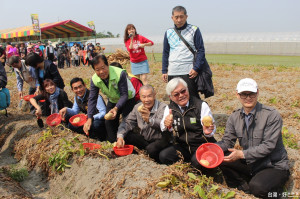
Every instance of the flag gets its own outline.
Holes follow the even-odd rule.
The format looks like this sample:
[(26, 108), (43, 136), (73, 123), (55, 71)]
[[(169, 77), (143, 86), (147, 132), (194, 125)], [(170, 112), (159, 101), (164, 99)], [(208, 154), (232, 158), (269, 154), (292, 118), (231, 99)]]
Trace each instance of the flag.
[(32, 23), (34, 32), (40, 32), (39, 22), (38, 15), (39, 14), (31, 14)]
[(89, 28), (93, 29), (95, 32), (95, 26), (94, 21), (90, 21), (86, 24), (88, 24)]

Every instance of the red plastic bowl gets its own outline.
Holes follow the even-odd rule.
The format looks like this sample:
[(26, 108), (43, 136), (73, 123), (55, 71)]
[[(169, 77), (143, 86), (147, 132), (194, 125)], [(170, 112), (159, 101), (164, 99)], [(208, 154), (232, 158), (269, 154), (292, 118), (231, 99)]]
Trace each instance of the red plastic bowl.
[[(207, 168), (214, 168), (220, 165), (222, 162), (224, 158), (224, 153), (220, 146), (216, 145), (218, 144), (210, 143), (205, 143), (198, 147), (196, 154), (197, 161), (203, 166)], [(200, 163), (200, 160), (207, 160), (209, 163), (209, 165), (207, 166)]]
[(46, 122), (48, 126), (56, 126), (60, 124), (62, 119), (59, 113), (54, 113), (47, 117)]
[(121, 156), (125, 156), (131, 154), (133, 151), (134, 146), (132, 145), (124, 145), (124, 147), (122, 148), (114, 147), (113, 149), (116, 155)]
[(96, 149), (100, 149), (101, 147), (101, 145), (93, 143), (82, 143), (82, 144), (85, 150), (86, 149), (92, 150)]
[[(87, 119), (87, 115), (83, 114), (79, 114), (72, 116), (69, 120), (69, 121), (73, 126), (78, 127), (82, 126), (86, 123)], [(80, 121), (75, 123), (72, 121), (76, 118), (79, 117), (80, 117)]]
[(26, 101), (28, 101), (36, 95), (25, 95), (27, 96), (23, 96), (23, 99)]

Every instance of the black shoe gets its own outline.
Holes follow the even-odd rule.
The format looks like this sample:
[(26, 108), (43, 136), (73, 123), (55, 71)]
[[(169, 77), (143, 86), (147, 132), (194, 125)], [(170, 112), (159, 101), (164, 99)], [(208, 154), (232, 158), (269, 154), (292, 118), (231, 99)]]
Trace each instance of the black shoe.
[(250, 194), (250, 190), (249, 186), (247, 182), (242, 183), (244, 184), (238, 186), (237, 189), (243, 191), (248, 194)]

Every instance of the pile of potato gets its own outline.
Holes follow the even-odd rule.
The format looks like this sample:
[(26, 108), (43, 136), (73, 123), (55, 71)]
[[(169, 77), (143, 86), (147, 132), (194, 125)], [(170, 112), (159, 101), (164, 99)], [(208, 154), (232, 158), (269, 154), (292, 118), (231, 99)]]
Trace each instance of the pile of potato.
[(117, 49), (115, 53), (112, 54), (107, 56), (107, 57), (109, 64), (113, 62), (117, 62), (121, 64), (122, 66), (130, 63), (130, 57), (128, 52), (121, 49)]

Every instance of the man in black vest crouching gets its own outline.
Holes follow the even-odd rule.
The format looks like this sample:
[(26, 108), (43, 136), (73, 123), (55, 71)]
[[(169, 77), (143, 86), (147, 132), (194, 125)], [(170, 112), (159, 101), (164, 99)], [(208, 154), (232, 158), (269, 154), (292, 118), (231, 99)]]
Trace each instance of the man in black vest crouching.
[[(75, 94), (73, 107), (71, 108), (64, 108), (59, 111), (60, 115), (64, 118), (68, 124), (69, 129), (79, 133), (84, 134), (83, 127), (76, 127), (72, 125), (69, 121), (70, 117), (79, 113), (80, 112), (87, 114), (88, 105), (89, 89), (87, 89), (84, 82), (82, 78), (81, 78), (76, 77), (71, 80), (70, 85), (72, 89), (72, 90)], [(106, 112), (106, 106), (104, 101), (100, 94), (99, 96), (98, 94), (97, 107), (96, 105), (97, 109), (94, 110), (93, 121), (91, 126), (89, 130), (89, 136), (92, 138), (98, 139), (102, 141), (106, 140), (106, 133), (104, 116)]]
[(170, 105), (165, 108), (164, 115), (160, 125), (162, 131), (168, 131), (173, 132), (174, 140), (173, 145), (161, 151), (159, 155), (160, 161), (164, 164), (172, 164), (176, 162), (180, 159), (179, 155), (177, 151), (181, 153), (184, 158), (184, 161), (190, 162), (195, 167), (205, 173), (211, 172), (200, 165), (197, 160), (195, 153), (198, 147), (204, 143), (208, 142), (212, 143), (217, 142), (213, 136), (216, 130), (215, 124), (213, 124), (207, 127), (202, 124), (202, 117), (209, 116), (213, 119), (211, 111), (207, 103), (195, 97), (189, 95), (187, 84), (182, 78), (177, 77), (169, 81), (166, 87), (166, 91), (171, 100)]

